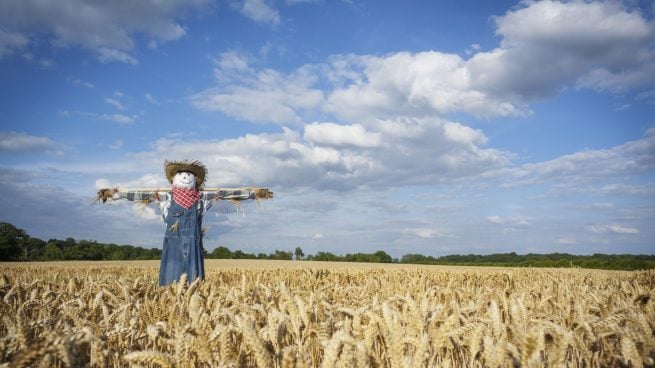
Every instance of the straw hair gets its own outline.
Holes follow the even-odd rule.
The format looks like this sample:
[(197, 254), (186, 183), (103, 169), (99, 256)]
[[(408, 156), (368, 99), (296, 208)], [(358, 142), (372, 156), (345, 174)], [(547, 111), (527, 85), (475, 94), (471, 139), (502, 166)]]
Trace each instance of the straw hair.
[(199, 161), (190, 161), (186, 160), (180, 161), (170, 161), (166, 160), (164, 164), (165, 172), (167, 179), (172, 183), (175, 175), (180, 172), (186, 171), (190, 172), (194, 174), (196, 179), (196, 189), (199, 189), (203, 184), (207, 175), (207, 168)]

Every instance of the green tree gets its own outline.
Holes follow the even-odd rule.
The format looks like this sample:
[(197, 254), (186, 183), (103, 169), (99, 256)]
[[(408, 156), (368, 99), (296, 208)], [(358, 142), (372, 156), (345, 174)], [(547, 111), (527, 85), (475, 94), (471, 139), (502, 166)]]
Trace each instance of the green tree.
[(43, 256), (43, 260), (50, 261), (58, 260), (62, 260), (64, 258), (64, 254), (62, 250), (54, 243), (48, 243), (45, 247), (44, 255)]
[(217, 259), (229, 259), (233, 258), (232, 252), (227, 248), (225, 247), (217, 247), (209, 254), (208, 258)]
[(378, 251), (373, 254), (378, 257), (381, 263), (392, 263), (392, 257), (385, 252), (383, 251)]
[(39, 260), (43, 256), (45, 249), (46, 242), (38, 238), (30, 237), (27, 241), (26, 245), (27, 251), (27, 260), (34, 261)]
[(314, 261), (340, 261), (339, 257), (329, 252), (318, 252), (313, 258)]
[(17, 228), (13, 225), (5, 222), (0, 222), (0, 261), (17, 261), (22, 259), (27, 260), (27, 241), (29, 237), (26, 232), (22, 229)]
[(269, 257), (269, 259), (278, 260), (292, 260), (292, 253), (278, 250), (275, 250), (275, 253), (271, 254)]
[(300, 247), (296, 247), (295, 252), (295, 259), (298, 260), (303, 258), (304, 256), (304, 254), (301, 248)]

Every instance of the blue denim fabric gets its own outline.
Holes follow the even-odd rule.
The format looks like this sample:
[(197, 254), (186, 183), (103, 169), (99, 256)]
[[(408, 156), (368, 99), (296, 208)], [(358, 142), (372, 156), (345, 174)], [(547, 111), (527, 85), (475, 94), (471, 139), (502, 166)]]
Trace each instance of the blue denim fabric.
[(202, 209), (197, 206), (198, 202), (187, 209), (179, 205), (172, 199), (166, 220), (167, 228), (163, 243), (163, 249), (160, 267), (159, 285), (164, 286), (179, 280), (182, 274), (186, 273), (189, 284), (199, 277), (204, 279), (205, 275), (204, 268), (204, 262), (202, 238)]

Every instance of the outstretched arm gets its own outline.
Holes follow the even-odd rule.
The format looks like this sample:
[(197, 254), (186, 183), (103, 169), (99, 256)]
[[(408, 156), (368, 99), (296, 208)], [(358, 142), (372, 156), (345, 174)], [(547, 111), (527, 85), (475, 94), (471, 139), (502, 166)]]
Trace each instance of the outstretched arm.
[(263, 188), (247, 188), (225, 189), (212, 189), (201, 191), (202, 195), (201, 199), (203, 200), (205, 211), (210, 208), (215, 201), (222, 200), (230, 200), (234, 202), (251, 199), (259, 200), (269, 199), (273, 197), (273, 193), (267, 189)]
[(154, 201), (167, 201), (169, 194), (168, 192), (150, 191), (131, 190), (121, 191), (119, 190), (116, 194), (118, 199), (125, 199), (129, 201), (137, 201), (145, 203), (150, 203)]
[(108, 200), (112, 200), (125, 199), (129, 201), (135, 201), (145, 203), (150, 203), (154, 201), (166, 201), (170, 195), (167, 191), (147, 190), (121, 190), (117, 187), (113, 188), (100, 189), (97, 194), (96, 200), (104, 203)]
[(202, 200), (207, 201), (227, 200), (238, 201), (251, 199), (262, 200), (273, 198), (273, 192), (265, 188), (238, 188), (222, 189), (218, 188), (214, 189), (206, 189), (202, 191)]
[(221, 190), (214, 191), (202, 191), (202, 200), (240, 200), (255, 199), (255, 191), (248, 189)]

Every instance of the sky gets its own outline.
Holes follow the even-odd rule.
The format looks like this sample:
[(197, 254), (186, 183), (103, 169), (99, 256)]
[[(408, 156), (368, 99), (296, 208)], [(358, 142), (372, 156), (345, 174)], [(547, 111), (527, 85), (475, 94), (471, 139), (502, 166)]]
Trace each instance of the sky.
[(655, 254), (655, 5), (650, 1), (573, 1), (373, 0), (171, 0), (115, 1), (67, 0), (3, 0), (0, 4), (0, 221), (8, 222), (43, 240), (72, 238), (146, 247), (161, 247), (165, 226), (157, 209), (124, 202), (93, 204), (94, 193), (101, 188), (167, 188), (163, 168), (164, 160), (200, 160), (209, 168), (207, 187), (268, 187), (276, 198), (262, 203), (218, 203), (204, 218), (206, 250), (220, 246), (255, 253), (302, 248), (305, 254), (327, 251), (338, 254), (383, 250), (395, 257), (417, 252), (425, 255), (566, 252), (576, 254), (610, 253)]

